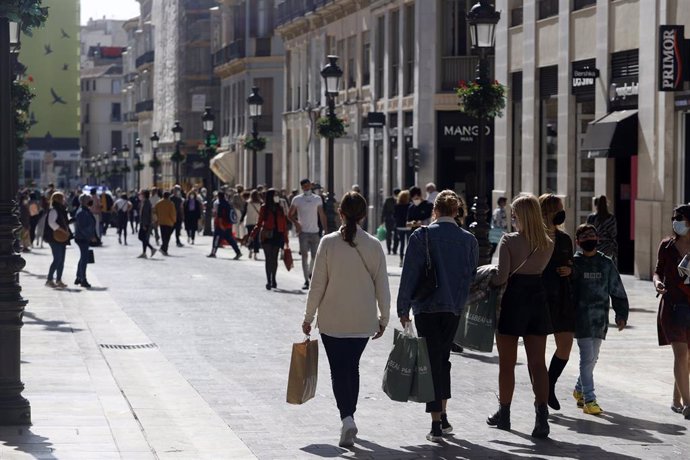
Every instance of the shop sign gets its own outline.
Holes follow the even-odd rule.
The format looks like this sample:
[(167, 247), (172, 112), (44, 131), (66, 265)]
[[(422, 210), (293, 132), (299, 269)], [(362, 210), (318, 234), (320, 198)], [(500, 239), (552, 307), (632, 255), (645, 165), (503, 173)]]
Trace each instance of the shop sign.
[[(443, 137), (450, 138), (458, 142), (474, 142), (476, 137), (479, 135), (479, 124), (447, 124), (442, 127)], [(485, 132), (486, 136), (491, 136), (491, 127), (487, 124), (485, 127)]]
[(599, 69), (581, 68), (582, 69), (573, 68), (571, 78), (571, 85), (572, 93), (580, 92), (590, 90), (594, 90), (597, 78), (599, 77)]
[(684, 69), (684, 62), (686, 58), (685, 51), (684, 26), (674, 25), (660, 25), (659, 30), (659, 91), (678, 91), (683, 89), (683, 81), (686, 79)]
[(386, 120), (385, 114), (381, 112), (369, 112), (367, 115), (367, 126), (370, 128), (382, 128), (385, 126)]
[(624, 100), (629, 97), (638, 96), (639, 92), (639, 82), (631, 82), (630, 84), (626, 83), (612, 83), (609, 89), (609, 98), (611, 102), (619, 100)]

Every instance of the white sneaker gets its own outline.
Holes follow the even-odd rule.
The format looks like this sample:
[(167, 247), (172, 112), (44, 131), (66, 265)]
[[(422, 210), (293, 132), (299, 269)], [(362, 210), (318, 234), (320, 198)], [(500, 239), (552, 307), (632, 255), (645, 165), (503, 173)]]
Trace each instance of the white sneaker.
[(341, 435), (339, 445), (341, 447), (352, 447), (354, 444), (354, 440), (358, 431), (357, 427), (354, 421), (353, 417), (349, 416), (342, 420), (343, 425), (341, 429)]

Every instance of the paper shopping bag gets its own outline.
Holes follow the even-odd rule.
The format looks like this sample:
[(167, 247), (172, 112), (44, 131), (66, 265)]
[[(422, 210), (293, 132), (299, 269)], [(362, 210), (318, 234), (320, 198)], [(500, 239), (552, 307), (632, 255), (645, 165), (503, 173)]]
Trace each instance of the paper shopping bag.
[(315, 396), (318, 373), (318, 340), (312, 340), (308, 339), (303, 342), (293, 344), (292, 351), (287, 390), (287, 402), (291, 404), (302, 404)]
[(294, 267), (293, 257), (292, 254), (291, 249), (287, 248), (285, 250), (284, 248), (284, 253), (283, 258), (286, 269), (289, 271)]
[(416, 339), (417, 341), (417, 361), (414, 370), (409, 398), (410, 401), (426, 403), (435, 400), (435, 393), (429, 358), (427, 343), (425, 337), (420, 337)]
[(407, 326), (405, 331), (394, 330), (394, 346), (389, 356), (384, 373), (382, 388), (384, 392), (388, 395), (391, 400), (404, 402), (408, 401), (412, 385), (412, 380), (417, 358), (417, 339)]
[(457, 344), (465, 348), (482, 352), (491, 352), (493, 348), (494, 339), (497, 322), (496, 318), (498, 289), (492, 288), (487, 296), (477, 302), (466, 304), (460, 318), (458, 327), (454, 341)]

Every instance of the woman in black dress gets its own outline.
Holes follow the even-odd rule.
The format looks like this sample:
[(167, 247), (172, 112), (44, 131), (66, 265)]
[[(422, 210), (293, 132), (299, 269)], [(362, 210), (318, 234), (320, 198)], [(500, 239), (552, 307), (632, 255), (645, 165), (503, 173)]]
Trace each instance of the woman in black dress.
[(560, 405), (555, 394), (555, 385), (568, 361), (573, 343), (576, 322), (575, 315), (575, 306), (572, 298), (571, 279), (573, 260), (573, 242), (569, 235), (560, 228), (564, 222), (566, 216), (561, 199), (553, 194), (543, 194), (539, 199), (543, 220), (547, 229), (547, 233), (554, 243), (554, 250), (549, 262), (542, 275), (543, 282), (547, 297), (556, 345), (556, 349), (550, 363), (548, 371), (549, 379), (549, 396), (548, 405), (555, 410), (560, 410)]

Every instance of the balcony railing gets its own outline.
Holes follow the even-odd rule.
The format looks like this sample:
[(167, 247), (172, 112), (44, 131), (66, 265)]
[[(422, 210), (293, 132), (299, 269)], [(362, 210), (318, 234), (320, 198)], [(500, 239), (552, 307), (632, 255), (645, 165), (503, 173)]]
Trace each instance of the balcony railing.
[(148, 63), (152, 63), (154, 60), (154, 54), (155, 54), (153, 50), (146, 52), (138, 57), (137, 56), (136, 63), (136, 67), (138, 68)]
[(223, 48), (217, 51), (213, 55), (213, 66), (217, 67), (232, 61), (232, 60), (242, 58), (246, 56), (246, 52), (245, 41), (242, 39), (235, 41)]
[(140, 102), (137, 103), (135, 109), (137, 114), (139, 113), (153, 111), (154, 102), (151, 98), (151, 100), (147, 100)]
[(124, 83), (130, 83), (135, 81), (137, 77), (137, 73), (133, 72), (129, 73), (124, 76)]
[[(453, 91), (458, 85), (461, 80), (467, 81), (472, 80), (476, 77), (476, 69), (479, 59), (475, 56), (450, 56), (446, 57), (441, 57), (441, 91)], [(490, 71), (490, 75), (494, 75), (494, 59), (489, 57)]]
[(286, 0), (278, 6), (277, 13), (275, 16), (275, 26), (277, 27), (290, 21), (298, 17), (304, 16), (307, 13), (312, 12), (321, 7), (336, 0)]
[(136, 112), (125, 112), (123, 116), (123, 121), (126, 122), (137, 122), (138, 120), (138, 116)]

